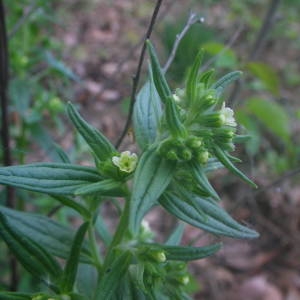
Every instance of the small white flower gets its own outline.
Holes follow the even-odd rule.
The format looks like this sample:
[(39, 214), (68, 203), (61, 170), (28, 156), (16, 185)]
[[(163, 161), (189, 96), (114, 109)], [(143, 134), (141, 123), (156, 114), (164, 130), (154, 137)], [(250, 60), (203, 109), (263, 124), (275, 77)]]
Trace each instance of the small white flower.
[(224, 125), (233, 126), (231, 127), (236, 127), (237, 125), (236, 121), (234, 117), (234, 112), (231, 108), (227, 107), (225, 107), (225, 103), (223, 103), (223, 105), (220, 111), (224, 119)]
[(120, 170), (125, 172), (130, 173), (134, 171), (136, 167), (138, 158), (136, 154), (129, 151), (125, 151), (121, 153), (120, 156), (113, 156), (112, 159), (113, 164), (119, 168)]

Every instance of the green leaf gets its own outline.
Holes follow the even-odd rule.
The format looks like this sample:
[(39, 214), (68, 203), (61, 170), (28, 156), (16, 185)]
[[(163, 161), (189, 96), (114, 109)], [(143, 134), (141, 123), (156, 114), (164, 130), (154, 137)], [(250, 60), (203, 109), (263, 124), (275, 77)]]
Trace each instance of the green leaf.
[(158, 199), (167, 187), (169, 184), (173, 176), (173, 172), (176, 166), (173, 162), (168, 161), (161, 157), (157, 151), (153, 146), (143, 153), (139, 161), (134, 177), (130, 207), (130, 214), (132, 217), (129, 221), (129, 228), (132, 233), (138, 233), (140, 222), (149, 209), (156, 204)]
[(49, 66), (63, 75), (77, 82), (81, 81), (80, 80), (80, 78), (68, 67), (61, 61), (57, 60), (51, 52), (47, 51), (45, 54), (45, 59)]
[(199, 69), (201, 65), (203, 57), (203, 52), (204, 51), (200, 50), (197, 55), (194, 63), (188, 75), (186, 85), (186, 92), (187, 100), (189, 103), (193, 103), (198, 100), (198, 95), (197, 90), (198, 92), (197, 85)]
[(160, 64), (154, 48), (150, 41), (149, 40), (145, 43), (147, 43), (147, 47), (150, 58), (151, 65), (153, 76), (154, 83), (157, 91), (160, 97), (162, 102), (164, 103), (167, 98), (172, 96), (172, 93), (169, 87), (162, 70), (160, 66)]
[(126, 194), (124, 188), (123, 188), (121, 183), (116, 181), (112, 179), (106, 179), (101, 181), (83, 186), (75, 191), (75, 195), (84, 195), (88, 194), (97, 193), (97, 195), (105, 196), (120, 197), (124, 196)]
[(106, 246), (108, 247), (110, 244), (112, 240), (112, 238), (111, 233), (110, 233), (108, 228), (102, 216), (99, 216), (97, 219), (95, 226), (97, 232), (105, 245)]
[(209, 182), (207, 178), (203, 168), (199, 163), (192, 162), (190, 163), (191, 171), (191, 172), (195, 180), (203, 190), (204, 191), (214, 199), (218, 201), (220, 201), (220, 199), (218, 195), (214, 189)]
[(214, 68), (213, 70), (212, 68), (211, 70), (209, 70), (201, 74), (199, 78), (199, 82), (203, 83), (204, 85), (204, 87), (208, 88), (210, 87), (210, 83), (215, 72)]
[(132, 254), (128, 251), (125, 251), (116, 257), (116, 258), (106, 270), (104, 270), (104, 273), (96, 289), (95, 300), (110, 300), (113, 295), (126, 273), (130, 264), (132, 258)]
[(235, 52), (231, 49), (227, 48), (224, 44), (216, 42), (209, 42), (207, 43), (206, 43), (202, 46), (205, 51), (206, 52), (211, 55), (216, 57), (215, 58), (215, 63), (216, 67), (221, 68), (228, 68), (232, 69), (236, 67), (237, 63), (237, 58)]
[(93, 151), (96, 156), (100, 161), (104, 161), (112, 157), (112, 154), (118, 152), (115, 148), (105, 136), (100, 132), (85, 121), (80, 115), (71, 103), (69, 102), (67, 106), (67, 112), (70, 119), (80, 134), (84, 139)]
[(134, 107), (133, 120), (135, 136), (138, 144), (142, 150), (144, 150), (155, 141), (159, 125), (159, 123), (162, 113), (160, 98), (157, 92), (155, 87), (151, 70), (150, 69), (149, 75), (150, 79), (142, 88), (138, 94), (136, 98), (135, 106)]
[(286, 111), (279, 105), (277, 103), (258, 98), (251, 98), (247, 100), (246, 105), (247, 109), (259, 119), (263, 124), (267, 128), (274, 134), (280, 138), (285, 142), (289, 142), (291, 134), (290, 119)]
[(199, 247), (179, 246), (175, 246), (163, 245), (147, 243), (146, 245), (149, 245), (149, 247), (157, 246), (158, 249), (164, 251), (164, 252), (166, 256), (167, 260), (188, 261), (200, 259), (210, 256), (219, 251), (222, 245), (221, 243), (203, 247)]
[(0, 291), (0, 299), (3, 300), (32, 300), (32, 295), (30, 294), (25, 293), (11, 292), (4, 292)]
[(275, 70), (269, 65), (263, 63), (257, 62), (251, 62), (246, 65), (247, 69), (262, 82), (266, 89), (268, 90), (276, 96), (280, 95), (279, 94), (279, 86), (280, 80)]
[(88, 297), (88, 299), (93, 299), (94, 293), (96, 288), (97, 280), (97, 271), (95, 267), (95, 266), (88, 264), (79, 264), (78, 272), (77, 273), (76, 286), (78, 290), (78, 292)]
[(87, 219), (91, 218), (91, 214), (89, 210), (87, 209), (82, 205), (73, 200), (68, 198), (69, 197), (55, 195), (51, 195), (52, 197), (53, 198), (58, 201), (65, 206), (69, 207), (75, 210), (82, 216)]
[(219, 96), (223, 93), (224, 89), (234, 81), (238, 79), (239, 79), (242, 74), (242, 72), (240, 71), (234, 71), (227, 74), (221, 78), (215, 83), (211, 86), (211, 88), (216, 90), (217, 97), (218, 96)]
[(51, 163), (37, 163), (33, 164), (18, 166), (4, 167), (0, 168), (0, 183), (32, 191), (56, 195), (73, 194), (79, 187), (102, 180), (102, 178), (95, 168), (67, 164)]
[(67, 293), (72, 291), (73, 290), (73, 286), (75, 282), (78, 266), (80, 258), (81, 248), (84, 241), (84, 238), (89, 226), (89, 222), (86, 222), (81, 225), (76, 234), (71, 248), (70, 254), (67, 260), (65, 268), (62, 275), (61, 284), (61, 288), (62, 292)]
[(218, 146), (216, 145), (214, 145), (213, 149), (215, 155), (224, 166), (230, 171), (237, 176), (250, 185), (255, 188), (257, 188), (257, 185), (252, 181), (243, 173), (237, 168), (234, 165), (231, 161), (227, 154)]
[[(217, 235), (226, 236), (243, 239), (254, 238), (259, 237), (258, 233), (238, 223), (221, 207), (216, 203), (207, 199), (202, 198), (190, 193), (190, 198), (188, 202), (185, 201), (184, 197), (179, 197), (173, 193), (167, 192), (169, 193), (164, 193), (160, 199), (160, 203), (168, 212), (187, 223), (191, 225)], [(197, 212), (200, 208), (204, 215)]]
[(41, 245), (37, 243), (32, 239), (27, 236), (24, 236), (21, 231), (17, 229), (8, 222), (7, 217), (4, 213), (0, 212), (0, 234), (12, 252), (17, 258), (20, 263), (24, 266), (24, 268), (34, 276), (42, 279), (46, 279), (49, 274), (55, 281), (61, 274), (61, 269), (59, 265), (49, 253)]
[(182, 238), (184, 232), (185, 226), (183, 223), (180, 223), (175, 229), (169, 237), (165, 243), (165, 245), (176, 245), (180, 244), (180, 242)]
[(180, 119), (180, 116), (178, 108), (173, 98), (174, 97), (168, 97), (165, 101), (165, 110), (166, 122), (169, 130), (173, 136), (185, 136), (186, 134), (186, 129)]
[[(0, 213), (6, 216), (6, 220), (11, 228), (14, 230), (18, 230), (22, 236), (30, 238), (36, 243), (40, 245), (53, 255), (63, 258), (68, 258), (75, 233), (71, 228), (64, 226), (54, 221), (47, 217), (36, 214), (17, 211), (0, 206)], [(85, 243), (81, 251), (81, 262), (91, 263), (91, 258), (90, 251)]]

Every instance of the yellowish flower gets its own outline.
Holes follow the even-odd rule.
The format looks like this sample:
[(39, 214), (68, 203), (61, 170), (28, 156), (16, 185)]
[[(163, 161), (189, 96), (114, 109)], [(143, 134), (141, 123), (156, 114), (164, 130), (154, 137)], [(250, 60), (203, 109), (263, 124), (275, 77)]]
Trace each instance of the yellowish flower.
[(121, 171), (128, 173), (130, 173), (134, 171), (136, 167), (138, 159), (137, 155), (134, 153), (129, 152), (131, 151), (125, 151), (121, 153), (120, 156), (113, 156), (112, 159), (113, 164), (118, 167)]

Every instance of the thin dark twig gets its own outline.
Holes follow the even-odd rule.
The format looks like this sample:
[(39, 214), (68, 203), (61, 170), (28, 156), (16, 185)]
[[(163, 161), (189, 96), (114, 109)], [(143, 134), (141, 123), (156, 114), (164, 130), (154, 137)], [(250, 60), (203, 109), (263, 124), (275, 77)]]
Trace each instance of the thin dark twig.
[[(254, 43), (248, 55), (247, 61), (249, 61), (257, 59), (264, 45), (265, 45), (266, 39), (268, 35), (271, 30), (274, 23), (275, 15), (280, 4), (281, 0), (270, 0), (270, 3), (262, 24)], [(230, 95), (229, 100), (228, 102), (230, 106), (233, 106), (241, 90), (242, 81), (238, 80), (235, 84)]]
[[(0, 90), (1, 112), (1, 139), (3, 151), (3, 162), (6, 167), (12, 164), (10, 145), (9, 123), (8, 116), (8, 101), (7, 92), (9, 76), (8, 68), (8, 56), (7, 33), (5, 21), (5, 11), (4, 6), (2, 0), (0, 0)], [(11, 272), (10, 279), (10, 289), (14, 292), (17, 288), (19, 279), (18, 275), (16, 258), (10, 255), (9, 263)], [(6, 188), (7, 206), (13, 208), (15, 203), (14, 194), (14, 190), (11, 186)]]
[(176, 36), (176, 40), (175, 41), (169, 57), (163, 68), (163, 71), (166, 72), (172, 63), (175, 57), (176, 53), (181, 41), (185, 36), (191, 27), (193, 25), (196, 23), (202, 23), (204, 22), (204, 18), (200, 17), (196, 14), (191, 12), (185, 25), (181, 32)]
[(138, 64), (136, 73), (133, 77), (133, 83), (131, 95), (131, 99), (128, 117), (122, 133), (118, 140), (116, 144), (116, 148), (119, 148), (123, 140), (126, 135), (131, 123), (132, 116), (136, 97), (137, 90), (141, 72), (142, 66), (144, 59), (146, 48), (146, 40), (149, 39), (153, 30), (156, 19), (161, 5), (163, 0), (157, 0), (151, 19), (151, 20), (146, 33)]
[(37, 3), (32, 3), (28, 8), (27, 7), (23, 16), (22, 16), (14, 26), (10, 32), (8, 34), (8, 39), (11, 39), (23, 25), (25, 23), (38, 7)]

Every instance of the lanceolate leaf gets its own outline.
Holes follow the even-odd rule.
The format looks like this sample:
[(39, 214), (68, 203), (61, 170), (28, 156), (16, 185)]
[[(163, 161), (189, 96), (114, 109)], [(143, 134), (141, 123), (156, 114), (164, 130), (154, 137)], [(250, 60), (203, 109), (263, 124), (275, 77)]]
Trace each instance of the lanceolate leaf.
[(151, 70), (150, 70), (149, 74), (150, 80), (144, 85), (139, 93), (138, 93), (134, 108), (133, 119), (135, 137), (139, 146), (143, 151), (149, 145), (153, 143), (155, 140), (159, 125), (159, 121), (162, 114), (162, 111), (160, 99), (155, 87)]
[(235, 71), (227, 74), (220, 79), (215, 83), (213, 84), (211, 88), (216, 90), (217, 92), (217, 96), (220, 96), (223, 92), (226, 87), (234, 81), (238, 79), (239, 79), (242, 74), (242, 72), (240, 71)]
[(219, 196), (209, 182), (204, 172), (204, 170), (200, 164), (192, 162), (190, 165), (191, 169), (191, 173), (192, 173), (195, 180), (203, 190), (204, 191), (208, 193), (212, 198), (218, 201), (220, 200)]
[(172, 178), (174, 169), (176, 165), (172, 162), (166, 160), (159, 155), (156, 148), (152, 147), (147, 150), (141, 157), (137, 168), (135, 172), (132, 191), (133, 191), (130, 204), (130, 214), (132, 217), (129, 221), (129, 228), (132, 233), (137, 233), (141, 220), (151, 207), (155, 205), (160, 196), (168, 186)]
[[(180, 198), (174, 194), (168, 193), (164, 193), (160, 200), (160, 204), (171, 214), (191, 225), (217, 235), (229, 236), (229, 237), (245, 239), (248, 238), (256, 238), (259, 236), (257, 232), (246, 227), (233, 220), (231, 216), (222, 208), (218, 204), (208, 200), (209, 199), (204, 199), (191, 194), (189, 203), (185, 202), (184, 198)], [(198, 209), (201, 209), (205, 215), (199, 214)], [(194, 205), (191, 204), (193, 201)]]
[(227, 169), (250, 185), (255, 188), (257, 188), (257, 185), (252, 181), (244, 174), (238, 169), (234, 166), (230, 159), (227, 155), (221, 148), (216, 145), (214, 145), (214, 151), (215, 155), (219, 160)]
[(95, 300), (110, 300), (118, 287), (122, 279), (127, 271), (131, 261), (132, 255), (128, 250), (119, 255), (105, 271), (104, 269), (104, 273), (97, 287), (96, 291)]
[(7, 220), (7, 218), (4, 214), (0, 212), (0, 234), (10, 249), (24, 267), (28, 271), (38, 278), (44, 278), (49, 274), (53, 279), (57, 279), (61, 273), (61, 269), (58, 263), (54, 259), (48, 252), (47, 250), (27, 236), (24, 236), (19, 230), (12, 226), (10, 224)]
[(1, 290), (0, 295), (0, 299), (3, 300), (32, 300), (32, 295), (30, 294), (25, 293), (9, 292), (2, 292)]
[(116, 150), (114, 147), (106, 137), (96, 129), (86, 122), (80, 115), (76, 110), (71, 103), (68, 103), (67, 110), (69, 117), (78, 131), (85, 140), (100, 161), (103, 161), (111, 157)]
[(193, 103), (198, 100), (197, 97), (197, 85), (199, 69), (202, 61), (203, 56), (203, 52), (204, 51), (200, 50), (190, 71), (187, 79), (186, 88), (186, 92), (187, 100), (191, 103)]
[(76, 190), (75, 193), (77, 195), (83, 195), (87, 194), (96, 193), (100, 196), (120, 196), (120, 197), (125, 195), (125, 192), (123, 188), (121, 183), (116, 181), (112, 179), (106, 179), (104, 180), (86, 185)]
[[(30, 238), (53, 255), (63, 258), (69, 257), (71, 247), (75, 234), (75, 232), (71, 229), (58, 223), (47, 217), (36, 214), (17, 211), (0, 206), (0, 214), (5, 215), (7, 223), (12, 230), (18, 230), (22, 236)], [(81, 255), (80, 259), (82, 262), (91, 263), (91, 258), (90, 252), (86, 244), (84, 244), (81, 250)]]
[(160, 97), (162, 102), (164, 103), (167, 98), (171, 96), (172, 96), (172, 94), (164, 75), (159, 63), (159, 61), (154, 48), (150, 41), (147, 41), (147, 47), (150, 58), (152, 71), (153, 74), (153, 78), (156, 89)]
[(61, 163), (38, 163), (26, 165), (6, 167), (0, 168), (0, 183), (3, 184), (21, 188), (32, 191), (57, 195), (70, 194), (74, 194), (74, 191), (83, 186), (92, 183), (102, 180), (102, 178), (95, 168), (74, 165)]
[(183, 223), (180, 223), (175, 229), (169, 237), (167, 241), (166, 240), (165, 245), (179, 245), (183, 234), (184, 232), (185, 227)]
[(221, 243), (203, 247), (199, 247), (179, 246), (175, 246), (163, 245), (153, 244), (149, 243), (149, 247), (157, 246), (158, 249), (164, 251), (164, 252), (166, 256), (167, 260), (188, 261), (195, 260), (207, 257), (212, 255), (220, 249), (222, 245)]
[(68, 257), (61, 281), (61, 290), (66, 293), (70, 292), (73, 290), (73, 286), (75, 281), (79, 262), (81, 249), (84, 239), (84, 237), (89, 226), (89, 222), (86, 222), (81, 225), (74, 238), (74, 239), (70, 253), (69, 257)]

